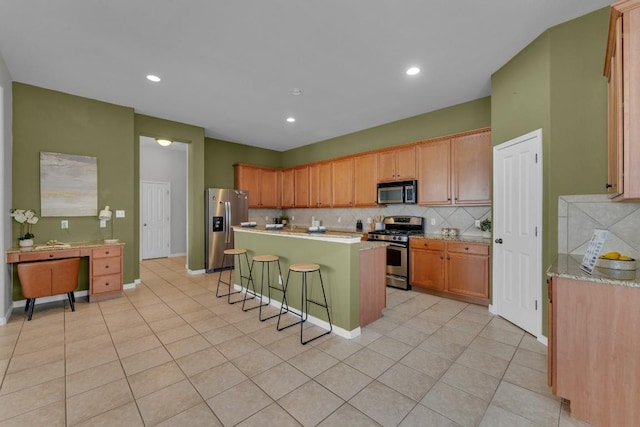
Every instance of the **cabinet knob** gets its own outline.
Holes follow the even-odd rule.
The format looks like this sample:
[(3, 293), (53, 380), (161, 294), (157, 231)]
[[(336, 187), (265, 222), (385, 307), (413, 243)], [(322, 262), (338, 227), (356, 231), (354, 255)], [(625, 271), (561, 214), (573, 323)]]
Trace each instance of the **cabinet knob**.
[(108, 255), (111, 253), (108, 251), (106, 251), (105, 254)]
[(110, 284), (111, 283), (107, 282), (106, 281), (105, 286), (109, 286)]
[(470, 249), (468, 247), (464, 247), (466, 248), (464, 249), (468, 251)]
[(105, 269), (108, 269), (109, 267), (109, 265), (107, 265), (106, 264)]
[(53, 254), (49, 254), (49, 257), (52, 258), (55, 256)]

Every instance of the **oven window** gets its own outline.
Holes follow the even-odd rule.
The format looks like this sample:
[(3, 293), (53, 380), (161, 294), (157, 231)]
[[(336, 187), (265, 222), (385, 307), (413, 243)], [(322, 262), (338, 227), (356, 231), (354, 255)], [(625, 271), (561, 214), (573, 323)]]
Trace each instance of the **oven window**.
[(403, 248), (394, 247), (388, 246), (387, 249), (387, 266), (400, 267), (402, 266), (402, 254)]

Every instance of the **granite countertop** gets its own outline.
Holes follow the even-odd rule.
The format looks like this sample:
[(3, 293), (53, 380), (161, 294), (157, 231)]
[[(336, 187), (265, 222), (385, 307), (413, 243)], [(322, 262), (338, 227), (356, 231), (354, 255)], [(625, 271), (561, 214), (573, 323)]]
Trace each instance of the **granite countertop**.
[(388, 242), (376, 241), (362, 241), (360, 244), (360, 251), (369, 250), (388, 246), (389, 244)]
[(289, 235), (293, 237), (313, 237), (321, 239), (325, 238), (342, 239), (361, 239), (363, 232), (355, 232), (328, 229), (323, 232), (309, 232), (308, 227), (300, 226), (296, 226), (295, 228), (285, 227), (278, 229), (268, 229), (264, 226), (258, 225), (253, 227), (233, 226), (233, 229), (237, 231), (264, 233), (271, 233), (279, 235)]
[(78, 249), (107, 246), (124, 246), (124, 242), (119, 240), (118, 242), (110, 243), (106, 243), (103, 241), (76, 242), (66, 243), (59, 242), (59, 245), (48, 245), (45, 243), (35, 244), (29, 247), (13, 247), (7, 250), (6, 253), (17, 253), (34, 252), (56, 250), (61, 250)]
[(411, 235), (411, 239), (425, 239), (440, 240), (458, 242), (482, 243), (491, 244), (493, 240), (489, 237), (487, 237), (472, 235), (459, 235), (454, 237), (448, 236), (444, 236), (440, 234), (436, 233), (426, 233), (424, 234), (419, 234)]
[(584, 281), (623, 286), (640, 288), (640, 270), (630, 271), (605, 269), (596, 267), (591, 275), (581, 269), (582, 256), (578, 256), (566, 254), (559, 254), (557, 258), (547, 271), (548, 276)]

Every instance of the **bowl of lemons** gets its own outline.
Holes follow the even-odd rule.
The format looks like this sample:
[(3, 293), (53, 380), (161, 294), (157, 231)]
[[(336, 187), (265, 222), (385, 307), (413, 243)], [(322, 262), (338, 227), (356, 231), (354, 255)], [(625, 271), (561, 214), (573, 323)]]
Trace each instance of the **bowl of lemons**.
[(600, 255), (596, 265), (597, 267), (610, 269), (617, 270), (621, 270), (632, 271), (636, 270), (636, 260), (628, 256), (616, 251), (613, 251)]

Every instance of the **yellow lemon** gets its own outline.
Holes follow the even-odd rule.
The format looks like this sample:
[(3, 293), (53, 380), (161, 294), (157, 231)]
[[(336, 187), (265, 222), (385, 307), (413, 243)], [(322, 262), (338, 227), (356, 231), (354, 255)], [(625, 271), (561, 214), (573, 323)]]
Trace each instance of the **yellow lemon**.
[(613, 251), (604, 254), (604, 258), (607, 259), (615, 260), (620, 258), (621, 254), (618, 252)]
[(627, 261), (634, 260), (631, 257), (623, 255), (621, 255), (618, 259), (622, 261)]

